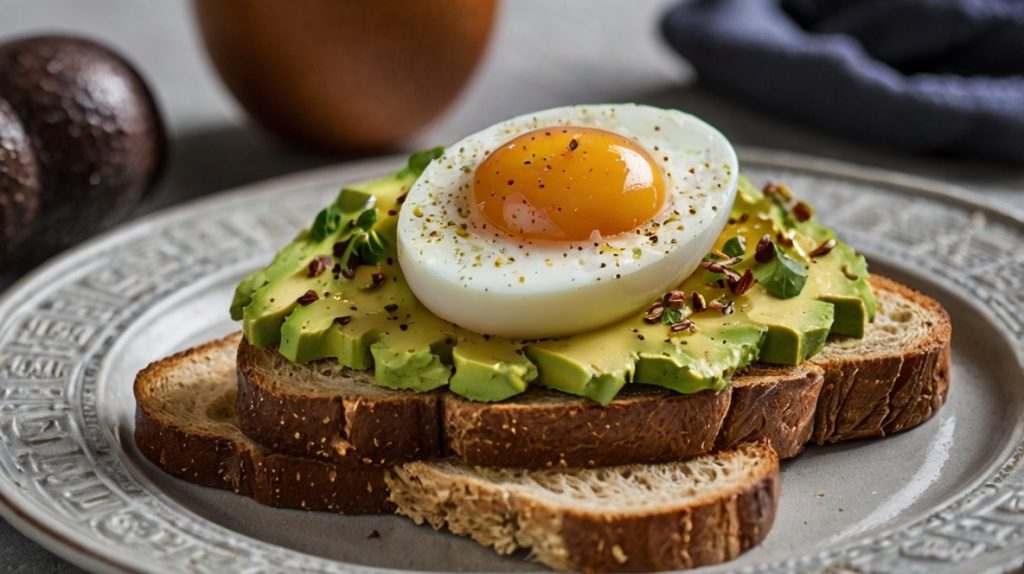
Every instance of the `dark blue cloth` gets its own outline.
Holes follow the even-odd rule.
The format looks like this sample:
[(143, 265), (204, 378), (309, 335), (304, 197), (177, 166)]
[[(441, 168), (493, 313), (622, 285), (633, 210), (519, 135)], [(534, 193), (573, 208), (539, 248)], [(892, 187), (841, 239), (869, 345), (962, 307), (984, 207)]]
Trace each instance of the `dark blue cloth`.
[(696, 68), (700, 81), (716, 91), (782, 115), (843, 134), (914, 151), (953, 154), (1024, 163), (1024, 0), (687, 0), (674, 7), (665, 16), (662, 30), (668, 42)]

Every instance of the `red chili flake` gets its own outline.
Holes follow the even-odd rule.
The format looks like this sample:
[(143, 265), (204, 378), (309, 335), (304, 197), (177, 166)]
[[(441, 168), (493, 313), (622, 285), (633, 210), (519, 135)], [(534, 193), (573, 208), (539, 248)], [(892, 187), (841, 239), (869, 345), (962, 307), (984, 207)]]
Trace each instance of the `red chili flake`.
[(308, 266), (308, 277), (317, 277), (327, 270), (330, 265), (331, 265), (332, 261), (331, 257), (327, 255), (321, 255), (311, 260)]
[(569, 142), (568, 147), (569, 151), (573, 151), (577, 148), (579, 144), (577, 140), (574, 138)]
[(375, 288), (379, 287), (385, 283), (385, 277), (383, 273), (372, 273), (371, 276), (371, 287)]
[(766, 263), (771, 261), (775, 256), (775, 246), (769, 234), (765, 234), (759, 241), (755, 250), (755, 260), (760, 263)]
[(810, 219), (813, 215), (813, 210), (807, 203), (800, 201), (792, 207), (792, 212), (795, 218), (800, 222), (804, 222)]
[(318, 300), (319, 298), (318, 294), (311, 289), (308, 290), (302, 295), (297, 299), (297, 303), (303, 306), (307, 306)]
[(747, 268), (738, 282), (731, 286), (733, 293), (739, 296), (745, 293), (753, 286), (755, 279), (751, 269)]
[(404, 324), (400, 324), (399, 327), (401, 331), (405, 331), (408, 330), (408, 325), (403, 323)]
[(822, 256), (826, 255), (832, 251), (835, 247), (837, 243), (834, 238), (830, 238), (820, 244), (813, 250), (808, 255), (813, 258)]
[(348, 325), (351, 321), (351, 316), (339, 316), (334, 319), (333, 322), (338, 325), (343, 326)]
[(686, 305), (686, 295), (684, 291), (678, 290), (674, 290), (667, 293), (664, 297), (663, 303), (664, 305), (676, 310), (684, 308)]
[(390, 313), (394, 313), (400, 307), (396, 304), (394, 303), (390, 303), (386, 305), (385, 304), (384, 308), (386, 312)]

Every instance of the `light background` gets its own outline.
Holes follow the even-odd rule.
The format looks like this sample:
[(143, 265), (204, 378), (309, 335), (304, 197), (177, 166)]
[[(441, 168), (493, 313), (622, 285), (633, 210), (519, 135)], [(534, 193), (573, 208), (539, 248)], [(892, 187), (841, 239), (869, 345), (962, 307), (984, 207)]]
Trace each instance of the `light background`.
[[(671, 3), (664, 0), (625, 1), (619, 0), (510, 0), (503, 3), (493, 41), (474, 80), (448, 113), (403, 149), (446, 143), (491, 123), (522, 112), (575, 103), (630, 101), (678, 108), (694, 113), (720, 128), (734, 143), (790, 150), (921, 175), (956, 184), (1024, 211), (1024, 168), (962, 160), (913, 156), (869, 144), (851, 142), (751, 110), (695, 87), (694, 72), (660, 40), (659, 18)], [(147, 211), (181, 200), (281, 174), (352, 159), (343, 156), (312, 154), (291, 148), (248, 123), (206, 62), (188, 2), (123, 0), (4, 0), (0, 8), (0, 41), (37, 33), (71, 33), (92, 37), (117, 49), (137, 66), (153, 88), (170, 127), (174, 147), (170, 166), (155, 195), (139, 212)], [(78, 571), (0, 522), (0, 572), (74, 572)]]

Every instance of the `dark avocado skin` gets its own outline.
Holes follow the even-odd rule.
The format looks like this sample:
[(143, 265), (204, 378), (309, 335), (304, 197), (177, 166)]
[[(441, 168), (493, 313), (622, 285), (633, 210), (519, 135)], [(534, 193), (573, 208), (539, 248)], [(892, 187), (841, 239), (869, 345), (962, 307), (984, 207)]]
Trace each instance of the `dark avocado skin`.
[(0, 95), (7, 99), (28, 134), (38, 163), (41, 188), (40, 209), (30, 236), (19, 251), (21, 260), (38, 261), (124, 219), (151, 187), (163, 163), (167, 137), (155, 101), (141, 77), (119, 55), (91, 41), (72, 37), (43, 36), (24, 39), (0, 46)]
[(26, 237), (38, 213), (41, 195), (41, 187), (38, 163), (29, 138), (13, 109), (7, 101), (0, 97), (0, 268), (3, 267), (8, 257)]

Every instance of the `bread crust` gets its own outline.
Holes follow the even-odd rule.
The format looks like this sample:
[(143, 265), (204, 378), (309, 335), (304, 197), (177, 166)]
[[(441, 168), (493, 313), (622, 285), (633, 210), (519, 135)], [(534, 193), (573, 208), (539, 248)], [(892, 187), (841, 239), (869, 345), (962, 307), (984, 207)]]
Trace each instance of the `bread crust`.
[(249, 437), (273, 451), (313, 458), (346, 462), (355, 459), (367, 464), (392, 464), (404, 461), (438, 457), (442, 451), (440, 427), (442, 392), (420, 393), (394, 391), (385, 398), (368, 397), (362, 394), (342, 391), (334, 393), (294, 393), (260, 366), (266, 352), (252, 346), (243, 340), (239, 343), (237, 358), (238, 393), (235, 407), (240, 428)]
[(747, 444), (715, 455), (721, 464), (732, 458), (743, 459), (744, 480), (733, 487), (698, 494), (684, 501), (667, 495), (661, 504), (638, 512), (623, 512), (613, 508), (591, 509), (557, 502), (473, 476), (450, 475), (428, 464), (415, 463), (399, 466), (388, 481), (399, 513), (436, 528), (447, 527), (451, 532), (468, 536), (505, 554), (526, 547), (536, 559), (556, 569), (589, 572), (643, 572), (697, 567), (729, 561), (762, 541), (774, 523), (779, 495), (779, 461), (773, 450), (765, 444)]
[(211, 430), (194, 421), (183, 420), (165, 408), (169, 393), (180, 391), (183, 396), (191, 394), (188, 377), (198, 372), (230, 381), (234, 366), (229, 362), (210, 362), (210, 357), (227, 354), (222, 350), (235, 347), (240, 338), (237, 334), (181, 352), (150, 365), (139, 373), (134, 384), (136, 400), (135, 441), (142, 454), (167, 473), (200, 485), (232, 490), (270, 506), (355, 514), (391, 511), (394, 506), (388, 499), (384, 468), (360, 464), (343, 464), (306, 459), (267, 451), (250, 440), (233, 427), (235, 384), (221, 384), (222, 390), (207, 408), (225, 409), (222, 416), (227, 423)]
[(444, 438), (448, 451), (472, 465), (521, 468), (588, 467), (683, 460), (708, 452), (713, 448), (730, 405), (731, 393), (706, 391), (688, 396), (653, 388), (645, 388), (622, 393), (606, 407), (591, 401), (575, 400), (553, 391), (532, 391), (526, 400), (502, 404), (490, 404), (471, 401), (451, 395), (446, 397), (443, 422)]
[(891, 279), (873, 274), (870, 279), (874, 292), (894, 295), (911, 303), (927, 316), (929, 323), (926, 336), (918, 338), (909, 346), (863, 356), (816, 357), (809, 361), (823, 369), (824, 381), (818, 400), (811, 440), (819, 445), (863, 438), (881, 437), (912, 428), (929, 419), (946, 402), (950, 382), (952, 326), (947, 312), (937, 301)]

